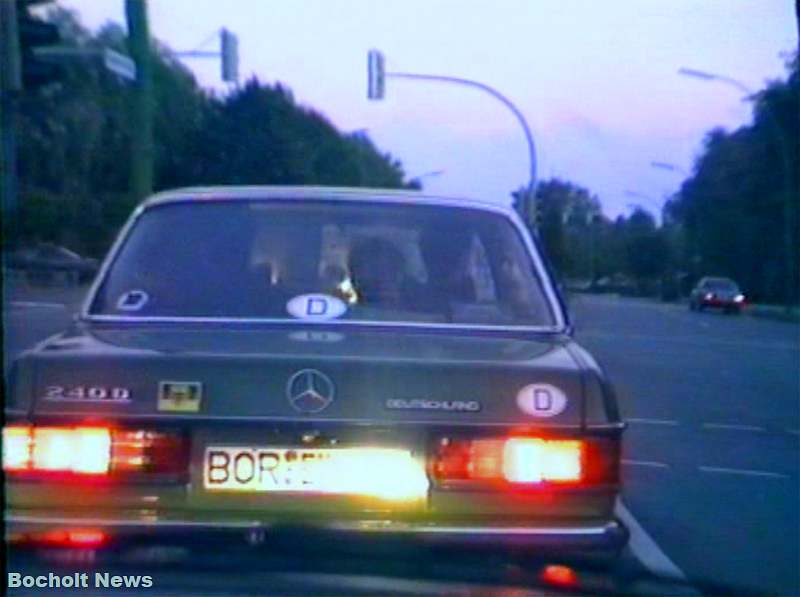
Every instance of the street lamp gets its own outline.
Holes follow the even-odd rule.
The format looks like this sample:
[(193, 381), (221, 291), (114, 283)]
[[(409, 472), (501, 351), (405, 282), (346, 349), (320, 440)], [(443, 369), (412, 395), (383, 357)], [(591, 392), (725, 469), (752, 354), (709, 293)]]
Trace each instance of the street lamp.
[(419, 80), (423, 81), (455, 84), (475, 88), (487, 93), (499, 101), (509, 109), (517, 120), (523, 131), (527, 143), (529, 156), (529, 181), (527, 191), (527, 207), (531, 206), (535, 208), (534, 202), (537, 168), (537, 160), (534, 140), (529, 126), (523, 114), (507, 97), (487, 84), (464, 78), (448, 76), (401, 72), (389, 72), (385, 70), (385, 60), (382, 52), (371, 49), (368, 53), (368, 98), (372, 100), (382, 100), (385, 95), (385, 78), (392, 78)]
[(696, 69), (681, 67), (678, 71), (679, 74), (690, 77), (706, 81), (716, 81), (724, 83), (736, 88), (748, 97), (754, 94), (753, 90), (739, 80), (726, 76)]
[(651, 161), (650, 165), (652, 168), (657, 169), (665, 170), (669, 171), (683, 175), (688, 175), (688, 172), (683, 168), (672, 163), (659, 161)]
[(437, 177), (443, 174), (445, 171), (443, 168), (438, 170), (434, 170), (422, 173), (409, 178), (409, 183), (416, 183), (421, 190), (422, 185), (421, 183), (423, 178), (430, 178)]
[[(789, 162), (787, 141), (775, 115), (768, 105), (764, 103), (764, 113), (773, 128), (782, 158), (782, 164), (784, 179), (783, 202), (784, 236), (783, 240), (785, 257), (784, 263), (785, 305), (787, 312), (791, 310), (791, 300), (794, 290), (794, 270), (792, 264), (792, 255), (794, 250), (793, 239), (794, 232), (792, 226), (792, 200), (790, 184), (790, 178), (791, 166)], [(682, 67), (678, 70), (678, 74), (705, 81), (721, 82), (736, 89), (749, 98), (754, 95), (754, 91), (745, 84), (738, 80), (731, 77), (697, 69)]]
[(437, 169), (439, 170), (434, 170), (422, 173), (417, 175), (410, 178), (410, 180), (420, 180), (425, 178), (437, 177), (441, 175), (446, 171), (443, 169)]

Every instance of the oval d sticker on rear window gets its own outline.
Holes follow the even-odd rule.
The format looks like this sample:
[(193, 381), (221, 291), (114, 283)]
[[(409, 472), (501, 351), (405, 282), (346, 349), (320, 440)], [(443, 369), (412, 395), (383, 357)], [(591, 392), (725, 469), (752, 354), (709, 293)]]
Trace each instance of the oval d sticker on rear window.
[(117, 309), (123, 311), (137, 311), (143, 308), (147, 303), (149, 299), (149, 295), (144, 290), (129, 290), (121, 295), (118, 300), (116, 306)]
[(286, 307), (289, 314), (296, 318), (311, 320), (325, 320), (338, 318), (344, 314), (347, 310), (347, 306), (343, 301), (336, 297), (324, 294), (303, 294), (295, 297), (288, 301)]
[(563, 412), (567, 405), (567, 398), (563, 391), (553, 385), (547, 384), (531, 384), (522, 388), (517, 395), (517, 406), (525, 413), (532, 416), (546, 418), (555, 416)]

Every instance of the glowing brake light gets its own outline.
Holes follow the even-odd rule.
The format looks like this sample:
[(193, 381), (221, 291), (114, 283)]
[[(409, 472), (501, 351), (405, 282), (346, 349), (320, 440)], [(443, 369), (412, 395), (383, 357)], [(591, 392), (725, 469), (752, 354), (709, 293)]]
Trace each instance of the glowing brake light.
[(79, 427), (13, 425), (3, 428), (3, 470), (11, 474), (74, 474), (85, 476), (101, 477), (110, 475), (143, 474), (179, 475), (186, 472), (188, 457), (188, 444), (180, 434), (145, 430), (115, 429), (104, 427), (79, 426)]
[(575, 440), (547, 440), (528, 438), (512, 438), (505, 442), (503, 457), (503, 475), (508, 482), (520, 483), (561, 482), (574, 482), (581, 480), (582, 464), (582, 442)]
[(33, 535), (29, 538), (34, 542), (49, 545), (54, 545), (70, 547), (80, 547), (85, 548), (98, 547), (105, 543), (108, 537), (103, 531), (90, 529), (84, 530), (55, 530)]
[(42, 427), (33, 429), (32, 469), (43, 471), (58, 471), (89, 474), (106, 474), (109, 470), (111, 451), (111, 434), (109, 429), (87, 427), (71, 428)]
[(25, 470), (30, 467), (31, 451), (31, 426), (24, 426), (17, 425), (13, 426), (4, 427), (3, 432), (2, 455), (3, 453), (3, 471), (9, 471)]
[(508, 483), (521, 486), (533, 486), (541, 484), (579, 483), (586, 480), (587, 445), (584, 440), (564, 439), (549, 439), (529, 437), (512, 437), (505, 439), (454, 440), (442, 439), (433, 463), (433, 477), (442, 482), (455, 481), (490, 482)]
[(570, 567), (563, 565), (548, 565), (541, 571), (540, 578), (545, 584), (569, 588), (578, 587), (579, 581), (577, 573)]

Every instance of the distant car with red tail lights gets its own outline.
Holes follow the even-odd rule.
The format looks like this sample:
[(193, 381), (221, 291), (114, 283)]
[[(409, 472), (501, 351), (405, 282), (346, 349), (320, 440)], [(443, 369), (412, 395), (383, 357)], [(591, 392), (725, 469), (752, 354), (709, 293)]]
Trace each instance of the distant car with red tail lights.
[(707, 308), (719, 308), (728, 313), (740, 313), (746, 304), (746, 298), (736, 283), (728, 278), (716, 277), (703, 277), (691, 292), (689, 306), (691, 310), (701, 311)]
[(178, 190), (156, 195), (137, 208), (107, 257), (72, 328), (23, 354), (11, 368), (3, 442), (7, 537), (21, 544), (54, 543), (97, 547), (200, 531), (253, 539), (272, 529), (301, 527), (357, 536), (393, 535), (434, 542), (505, 544), (559, 550), (619, 550), (628, 534), (613, 512), (620, 490), (621, 421), (612, 387), (592, 357), (573, 340), (567, 314), (535, 241), (510, 207), (391, 191), (292, 187), (228, 187)]

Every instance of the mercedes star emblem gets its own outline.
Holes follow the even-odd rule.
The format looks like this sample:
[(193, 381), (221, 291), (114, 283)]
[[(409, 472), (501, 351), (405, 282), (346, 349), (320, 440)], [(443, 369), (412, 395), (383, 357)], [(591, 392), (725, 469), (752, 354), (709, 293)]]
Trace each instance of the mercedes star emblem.
[(297, 411), (307, 413), (314, 413), (322, 411), (333, 401), (335, 390), (334, 385), (330, 378), (318, 370), (312, 369), (304, 369), (292, 374), (287, 384), (287, 397), (290, 403)]

